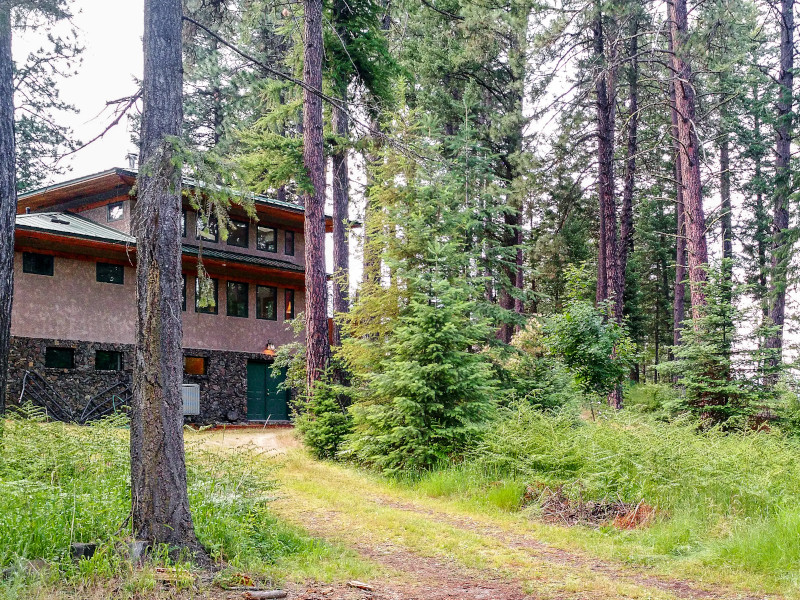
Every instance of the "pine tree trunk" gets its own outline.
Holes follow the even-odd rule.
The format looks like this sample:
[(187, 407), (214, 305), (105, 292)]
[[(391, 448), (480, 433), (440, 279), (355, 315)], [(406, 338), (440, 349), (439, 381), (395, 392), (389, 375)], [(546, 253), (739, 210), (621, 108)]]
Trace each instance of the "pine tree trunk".
[(790, 167), (792, 126), (794, 49), (793, 45), (794, 21), (794, 0), (781, 0), (780, 27), (781, 31), (779, 85), (775, 170), (776, 174), (773, 209), (771, 256), (770, 306), (769, 323), (776, 331), (766, 339), (766, 348), (771, 351), (768, 359), (770, 372), (768, 383), (773, 384), (777, 381), (777, 370), (782, 362), (783, 334), (784, 325), (788, 266), (791, 260), (791, 241), (788, 234), (789, 218), (788, 203), (791, 190), (791, 176)]
[(602, 12), (597, 5), (593, 26), (595, 60), (602, 68), (595, 78), (595, 88), (597, 115), (598, 159), (598, 188), (600, 223), (598, 267), (598, 286), (597, 299), (601, 302), (612, 299), (611, 310), (614, 318), (618, 320), (622, 319), (622, 283), (619, 273), (617, 238), (617, 222), (613, 167), (614, 145), (614, 104), (609, 83), (612, 78), (604, 58), (604, 43)]
[(638, 62), (638, 14), (633, 16), (633, 20), (629, 53), (629, 91), (628, 114), (628, 133), (621, 215), (621, 228), (619, 254), (619, 267), (624, 287), (624, 281), (629, 254), (633, 249), (633, 236), (634, 232), (633, 215), (633, 201), (636, 171), (636, 155), (638, 151), (638, 121), (639, 117), (638, 100), (638, 79), (639, 75)]
[(0, 0), (0, 233), (0, 293), (0, 419), (5, 412), (8, 362), (10, 345), (12, 307), (14, 283), (14, 257), (15, 223), (17, 204), (16, 188), (13, 77), (11, 13), (11, 3), (7, 0)]
[(688, 29), (686, 0), (667, 0), (668, 18), (673, 49), (671, 60), (675, 93), (675, 107), (677, 115), (677, 127), (681, 175), (680, 182), (682, 186), (683, 195), (690, 289), (693, 318), (697, 320), (703, 314), (706, 303), (704, 284), (707, 280), (706, 265), (708, 261), (705, 218), (702, 200), (698, 143), (695, 129), (696, 117), (692, 70), (684, 56), (684, 50)]
[[(675, 278), (673, 300), (673, 346), (678, 347), (681, 342), (681, 332), (685, 315), (686, 248), (685, 211), (683, 197), (683, 186), (681, 182), (680, 147), (678, 140), (678, 116), (675, 103), (675, 88), (674, 81), (670, 81), (670, 107), (672, 127), (672, 140), (674, 159), (674, 172), (676, 187), (676, 202), (675, 206), (676, 218), (676, 255)], [(673, 51), (672, 41), (670, 36), (669, 41), (669, 50)]]
[[(333, 234), (333, 270), (332, 301), (334, 313), (346, 313), (349, 309), (349, 226), (349, 181), (347, 147), (337, 149), (332, 158)], [(341, 138), (347, 138), (348, 132), (348, 117), (346, 112), (334, 107), (333, 112), (333, 125), (335, 134)], [(334, 323), (332, 344), (336, 346), (341, 345), (341, 333), (340, 326)], [(340, 101), (345, 102), (346, 91), (339, 96)]]
[(137, 239), (137, 319), (130, 443), (131, 453), (132, 519), (134, 533), (144, 540), (198, 550), (189, 507), (184, 451), (181, 385), (183, 380), (181, 303), (181, 215), (180, 174), (172, 162), (172, 143), (167, 137), (181, 135), (182, 107), (181, 0), (145, 0), (143, 103), (139, 189), (134, 228)]
[(323, 148), (323, 122), (322, 99), (315, 91), (322, 93), (322, 63), (323, 47), (322, 24), (322, 0), (304, 0), (304, 51), (303, 80), (306, 85), (303, 91), (303, 151), (304, 165), (314, 191), (304, 193), (305, 221), (305, 304), (307, 373), (308, 393), (312, 393), (313, 384), (321, 377), (327, 368), (330, 354), (327, 318), (327, 282), (325, 268), (325, 168)]

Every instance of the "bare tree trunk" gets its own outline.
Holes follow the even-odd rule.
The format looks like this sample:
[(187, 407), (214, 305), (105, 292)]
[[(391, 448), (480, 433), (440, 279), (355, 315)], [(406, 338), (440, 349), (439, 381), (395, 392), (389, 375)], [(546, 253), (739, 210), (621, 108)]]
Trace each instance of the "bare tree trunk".
[(180, 173), (173, 163), (172, 137), (180, 137), (182, 124), (182, 89), (181, 0), (145, 0), (143, 102), (139, 188), (134, 228), (137, 239), (137, 316), (133, 399), (130, 442), (131, 452), (132, 519), (135, 535), (153, 542), (199, 550), (189, 508), (184, 452), (181, 386), (183, 378), (181, 302), (181, 220)]
[(675, 93), (675, 106), (677, 114), (677, 136), (681, 169), (681, 181), (683, 195), (690, 289), (693, 316), (696, 320), (703, 314), (706, 303), (704, 284), (707, 280), (706, 265), (708, 261), (705, 218), (702, 199), (698, 145), (696, 133), (695, 94), (691, 67), (684, 57), (684, 48), (688, 30), (686, 0), (667, 0), (668, 18), (673, 49), (671, 60)]
[[(685, 315), (686, 248), (685, 211), (683, 196), (683, 186), (681, 180), (680, 147), (678, 139), (678, 116), (675, 101), (675, 88), (674, 79), (670, 83), (670, 107), (672, 126), (672, 137), (674, 157), (674, 171), (676, 186), (676, 203), (675, 208), (677, 225), (676, 230), (676, 261), (673, 306), (673, 346), (678, 347), (681, 342), (681, 332)], [(673, 52), (673, 44), (670, 36), (669, 41), (669, 50)]]
[(633, 219), (633, 201), (636, 170), (636, 156), (638, 149), (638, 79), (639, 75), (638, 62), (638, 13), (633, 18), (629, 54), (629, 92), (628, 115), (628, 133), (621, 215), (621, 230), (619, 250), (619, 269), (623, 283), (623, 294), (624, 292), (624, 281), (629, 254), (633, 249), (634, 242), (633, 237), (634, 230)]
[(0, 247), (0, 418), (5, 413), (8, 360), (10, 346), (12, 306), (14, 282), (14, 256), (15, 222), (17, 206), (15, 161), (15, 149), (12, 42), (11, 14), (11, 0), (0, 0)]
[[(333, 235), (333, 283), (332, 287), (333, 301), (333, 310), (335, 314), (348, 312), (349, 308), (349, 197), (348, 151), (346, 147), (341, 147), (332, 156)], [(342, 138), (347, 138), (348, 132), (348, 113), (333, 107), (333, 125), (336, 136)], [(334, 323), (332, 344), (337, 346), (341, 344), (341, 329), (338, 323)], [(346, 85), (343, 93), (338, 99), (344, 103), (346, 96)]]
[(303, 91), (303, 152), (304, 164), (314, 191), (304, 193), (305, 219), (305, 303), (307, 374), (308, 390), (311, 395), (314, 382), (321, 378), (328, 365), (330, 353), (327, 318), (327, 281), (325, 269), (325, 168), (323, 148), (323, 117), (321, 93), (322, 87), (322, 61), (323, 47), (322, 24), (322, 0), (304, 0), (304, 51), (303, 80), (306, 85)]
[(775, 164), (776, 178), (773, 205), (773, 214), (771, 256), (770, 306), (769, 323), (776, 331), (766, 339), (766, 348), (770, 350), (768, 383), (773, 384), (777, 381), (777, 371), (782, 361), (783, 336), (788, 268), (792, 246), (788, 231), (789, 219), (788, 202), (791, 189), (791, 174), (790, 169), (792, 126), (794, 50), (793, 43), (794, 35), (794, 0), (782, 0), (780, 18), (781, 41), (777, 125), (776, 154)]

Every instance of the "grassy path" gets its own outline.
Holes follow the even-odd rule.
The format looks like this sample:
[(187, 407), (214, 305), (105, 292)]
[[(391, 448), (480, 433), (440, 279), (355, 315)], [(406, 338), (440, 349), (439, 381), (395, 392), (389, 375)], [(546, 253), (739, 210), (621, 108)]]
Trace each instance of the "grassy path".
[(282, 496), (274, 503), (274, 511), (283, 519), (325, 539), (356, 551), (362, 559), (374, 565), (375, 599), (478, 599), (632, 598), (636, 599), (707, 598), (768, 598), (763, 594), (735, 584), (736, 576), (728, 577), (725, 586), (715, 582), (714, 573), (705, 573), (704, 582), (687, 580), (651, 570), (629, 566), (573, 548), (567, 543), (552, 544), (541, 541), (547, 527), (518, 514), (481, 511), (446, 500), (430, 498), (353, 469), (313, 460), (296, 447), (279, 459), (283, 466), (277, 471)]

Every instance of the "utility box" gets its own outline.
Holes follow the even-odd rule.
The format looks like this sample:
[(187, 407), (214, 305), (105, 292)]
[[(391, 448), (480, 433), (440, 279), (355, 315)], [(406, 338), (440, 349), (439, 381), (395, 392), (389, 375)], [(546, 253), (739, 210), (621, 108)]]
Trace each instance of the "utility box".
[(183, 384), (182, 387), (183, 413), (184, 416), (195, 416), (200, 414), (200, 388), (199, 384)]

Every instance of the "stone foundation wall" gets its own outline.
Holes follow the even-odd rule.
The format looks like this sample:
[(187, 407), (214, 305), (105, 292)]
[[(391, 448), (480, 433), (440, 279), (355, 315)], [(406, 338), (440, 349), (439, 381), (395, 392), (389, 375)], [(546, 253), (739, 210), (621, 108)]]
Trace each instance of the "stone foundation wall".
[[(12, 337), (9, 359), (7, 402), (9, 406), (18, 405), (25, 371), (34, 371), (46, 379), (52, 388), (69, 403), (73, 411), (79, 414), (90, 398), (105, 389), (121, 381), (132, 383), (133, 359), (133, 346), (126, 344), (113, 344), (66, 340)], [(186, 348), (183, 355), (207, 358), (207, 373), (203, 375), (184, 375), (184, 383), (194, 383), (200, 385), (200, 416), (186, 416), (186, 421), (197, 424), (236, 423), (247, 422), (247, 360), (264, 360), (264, 355), (257, 354), (193, 349)], [(45, 367), (45, 353), (47, 347), (74, 348), (74, 369), (58, 369)], [(119, 371), (95, 371), (95, 350), (110, 350), (123, 352), (123, 369)]]

